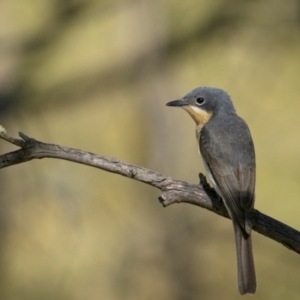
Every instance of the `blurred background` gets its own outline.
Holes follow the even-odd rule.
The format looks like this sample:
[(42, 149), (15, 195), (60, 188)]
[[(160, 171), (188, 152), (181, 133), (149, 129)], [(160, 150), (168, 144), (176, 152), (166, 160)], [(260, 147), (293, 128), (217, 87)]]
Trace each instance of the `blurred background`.
[[(261, 211), (295, 228), (300, 229), (299, 179), (300, 175), (299, 102), (300, 84), (300, 2), (295, 0), (240, 1), (236, 0), (192, 1), (42, 0), (1, 0), (0, 5), (0, 124), (15, 138), (19, 130), (41, 141), (59, 144), (121, 159), (191, 183), (198, 183), (198, 173), (204, 171), (198, 154), (193, 121), (185, 112), (164, 106), (166, 102), (179, 98), (197, 86), (213, 86), (225, 89), (231, 96), (238, 112), (248, 123), (256, 146), (257, 164), (256, 208)], [(163, 209), (158, 201), (159, 191), (138, 182), (85, 166), (60, 160), (42, 159), (3, 169), (0, 173), (0, 299), (130, 299), (149, 300), (240, 299), (236, 286), (236, 266), (233, 233), (231, 222), (202, 209), (186, 204), (176, 205)], [(254, 232), (253, 241), (258, 283), (257, 299), (300, 299), (300, 257), (277, 243)], [(0, 140), (0, 153), (16, 150), (14, 146)]]

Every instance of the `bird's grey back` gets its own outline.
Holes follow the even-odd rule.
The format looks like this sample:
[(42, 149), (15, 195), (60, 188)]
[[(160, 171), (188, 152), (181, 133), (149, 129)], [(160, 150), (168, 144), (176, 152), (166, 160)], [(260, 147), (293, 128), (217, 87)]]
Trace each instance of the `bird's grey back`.
[(253, 167), (255, 163), (255, 156), (253, 143), (250, 132), (246, 123), (240, 117), (235, 114), (230, 116), (221, 112), (219, 112), (217, 117), (213, 117), (202, 129), (201, 135), (205, 137), (205, 143), (213, 157), (222, 157), (225, 163), (227, 163), (232, 166), (237, 166), (241, 164), (245, 166)]

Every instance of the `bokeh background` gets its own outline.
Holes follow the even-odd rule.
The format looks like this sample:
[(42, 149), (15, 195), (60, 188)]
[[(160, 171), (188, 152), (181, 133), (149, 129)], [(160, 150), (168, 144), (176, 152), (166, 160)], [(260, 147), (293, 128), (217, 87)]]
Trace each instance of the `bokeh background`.
[[(43, 0), (1, 0), (0, 5), (0, 122), (13, 137), (19, 130), (37, 139), (114, 157), (161, 172), (180, 180), (196, 183), (203, 167), (198, 155), (193, 122), (184, 111), (166, 107), (165, 102), (181, 97), (197, 86), (216, 86), (224, 89), (231, 95), (238, 112), (248, 123), (255, 142), (257, 158), (257, 209), (295, 228), (300, 228), (300, 180), (299, 102), (300, 86), (300, 2), (295, 0), (240, 1), (236, 0), (197, 1)], [(138, 182), (85, 166), (58, 160), (42, 159), (3, 169), (0, 173), (0, 299), (131, 299), (148, 300), (240, 299), (236, 286), (235, 252), (232, 226), (229, 221), (204, 210), (187, 204), (176, 205), (163, 209), (158, 201), (159, 191)], [(253, 239), (258, 282), (257, 299), (300, 299), (300, 257), (282, 246), (254, 232)], [(4, 141), (0, 141), (1, 154), (17, 149)]]

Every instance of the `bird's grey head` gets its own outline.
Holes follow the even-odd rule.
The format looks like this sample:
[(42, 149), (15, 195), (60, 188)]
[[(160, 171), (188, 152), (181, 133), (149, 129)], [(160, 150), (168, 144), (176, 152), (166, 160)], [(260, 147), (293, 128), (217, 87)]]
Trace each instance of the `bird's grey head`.
[(167, 106), (172, 106), (181, 107), (187, 111), (192, 117), (198, 125), (203, 125), (209, 121), (212, 116), (216, 115), (220, 112), (223, 112), (227, 114), (235, 114), (235, 110), (231, 100), (228, 94), (224, 91), (222, 89), (210, 87), (200, 87), (193, 90), (183, 97), (184, 98), (167, 103)]

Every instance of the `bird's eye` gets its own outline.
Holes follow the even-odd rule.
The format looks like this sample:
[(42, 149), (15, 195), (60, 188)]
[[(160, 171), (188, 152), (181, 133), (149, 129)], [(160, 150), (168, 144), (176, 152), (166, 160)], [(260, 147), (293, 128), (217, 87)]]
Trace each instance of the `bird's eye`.
[(198, 97), (196, 100), (196, 104), (201, 105), (205, 102), (205, 99), (201, 97)]

